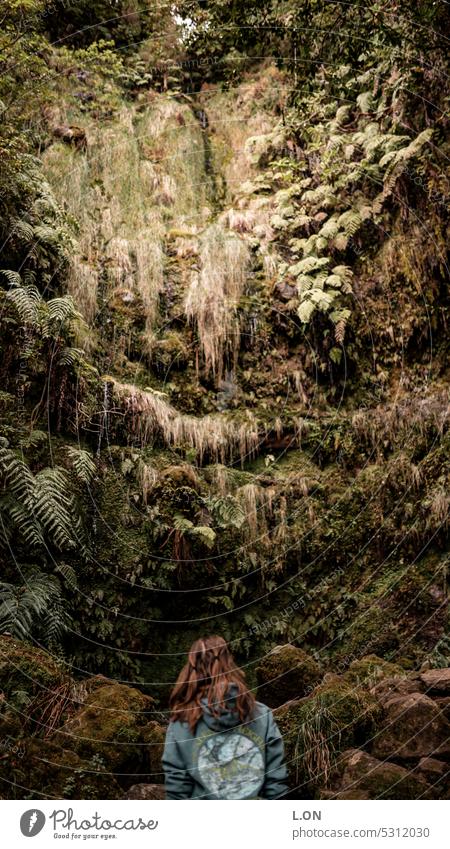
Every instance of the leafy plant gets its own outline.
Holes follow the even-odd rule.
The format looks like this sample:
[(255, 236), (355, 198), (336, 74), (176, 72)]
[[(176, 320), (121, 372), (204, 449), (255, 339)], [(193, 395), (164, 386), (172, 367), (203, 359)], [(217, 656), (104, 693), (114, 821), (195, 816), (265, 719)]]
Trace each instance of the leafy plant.
[(67, 609), (67, 603), (62, 595), (60, 582), (55, 576), (47, 574), (39, 570), (33, 570), (26, 575), (22, 584), (16, 585), (4, 581), (0, 582), (0, 631), (24, 640), (29, 639), (31, 635), (39, 633), (45, 645), (49, 648), (54, 648), (59, 645), (62, 637), (70, 626), (71, 619)]

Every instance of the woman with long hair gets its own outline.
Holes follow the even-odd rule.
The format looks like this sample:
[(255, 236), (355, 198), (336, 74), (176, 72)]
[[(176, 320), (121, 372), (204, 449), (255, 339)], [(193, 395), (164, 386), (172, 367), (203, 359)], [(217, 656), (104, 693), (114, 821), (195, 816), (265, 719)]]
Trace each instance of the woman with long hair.
[(283, 740), (270, 709), (256, 700), (246, 686), (244, 674), (235, 664), (226, 642), (221, 636), (212, 636), (194, 641), (170, 697), (170, 720), (166, 735), (164, 752), (162, 762), (165, 775), (166, 794), (168, 799), (235, 799), (278, 798), (287, 792)]

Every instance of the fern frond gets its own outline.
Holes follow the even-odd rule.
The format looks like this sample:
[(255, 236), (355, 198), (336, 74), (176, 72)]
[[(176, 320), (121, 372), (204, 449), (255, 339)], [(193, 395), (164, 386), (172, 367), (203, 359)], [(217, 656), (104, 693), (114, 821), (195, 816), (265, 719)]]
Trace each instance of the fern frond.
[(33, 226), (28, 222), (22, 219), (13, 219), (11, 226), (12, 235), (17, 237), (25, 242), (32, 242), (34, 234)]
[(36, 325), (38, 317), (38, 308), (42, 300), (40, 293), (35, 285), (26, 286), (19, 286), (7, 292), (6, 297), (14, 304), (21, 321), (25, 324)]
[(58, 571), (62, 576), (68, 587), (72, 590), (78, 590), (78, 585), (77, 576), (75, 571), (72, 566), (65, 563), (59, 562), (55, 567), (56, 571)]
[(13, 493), (16, 498), (28, 506), (34, 495), (34, 479), (30, 470), (24, 461), (19, 458), (15, 452), (11, 449), (0, 446), (0, 474), (3, 479), (4, 483), (6, 489)]
[(16, 271), (8, 269), (0, 269), (0, 272), (7, 280), (10, 286), (22, 286), (22, 279), (20, 273)]
[(84, 483), (89, 484), (96, 472), (96, 465), (90, 454), (85, 450), (69, 446), (67, 450), (71, 460), (74, 469), (78, 478)]

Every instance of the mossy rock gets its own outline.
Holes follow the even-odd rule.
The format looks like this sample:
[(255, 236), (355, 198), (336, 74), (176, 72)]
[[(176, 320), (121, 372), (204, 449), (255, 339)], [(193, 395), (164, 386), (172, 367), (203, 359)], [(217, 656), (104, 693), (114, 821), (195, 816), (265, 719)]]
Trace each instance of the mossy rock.
[(186, 463), (187, 464), (171, 465), (163, 470), (160, 475), (161, 486), (168, 485), (174, 488), (183, 487), (188, 487), (197, 491), (201, 489), (202, 483), (196, 472), (192, 466)]
[(327, 798), (342, 799), (414, 799), (429, 798), (431, 794), (431, 789), (423, 777), (394, 763), (383, 762), (358, 749), (351, 749), (342, 753), (341, 757), (333, 775), (332, 784), (337, 781), (337, 787), (330, 793), (326, 793)]
[(163, 372), (166, 379), (169, 371), (173, 369), (178, 370), (184, 369), (187, 365), (189, 360), (189, 350), (181, 333), (174, 331), (170, 331), (163, 338), (153, 342), (151, 352), (151, 360), (156, 369)]
[(8, 636), (0, 636), (0, 687), (9, 703), (14, 703), (16, 694), (25, 692), (30, 698), (46, 690), (50, 690), (62, 682), (67, 676), (67, 671), (63, 665), (59, 663), (46, 651), (36, 648), (30, 644)]
[(17, 740), (17, 752), (12, 748), (4, 752), (0, 762), (1, 793), (3, 798), (15, 799), (34, 798), (93, 799), (114, 799), (123, 797), (123, 792), (116, 780), (98, 760), (83, 759), (73, 751), (63, 748), (54, 742), (37, 738), (26, 738)]
[(297, 647), (288, 644), (275, 647), (263, 660), (257, 669), (258, 699), (273, 708), (281, 705), (290, 700), (300, 698), (310, 692), (313, 687), (320, 681), (322, 674), (319, 666), (313, 657)]
[(361, 744), (370, 736), (380, 720), (382, 713), (379, 704), (364, 688), (355, 686), (341, 676), (329, 675), (325, 681), (315, 689), (311, 695), (282, 706), (274, 712), (284, 740), (287, 762), (289, 766), (289, 784), (299, 794), (299, 798), (317, 797), (327, 785), (332, 768), (343, 749)]
[(434, 700), (422, 693), (394, 693), (390, 699), (384, 702), (384, 716), (383, 723), (371, 743), (371, 753), (379, 759), (412, 760), (430, 756), (450, 758), (450, 724)]
[(358, 685), (366, 684), (369, 688), (384, 678), (404, 677), (406, 674), (405, 670), (397, 664), (391, 663), (381, 658), (374, 654), (371, 654), (354, 661), (350, 665), (349, 669), (345, 672), (343, 677), (350, 682)]
[(146, 775), (150, 782), (157, 784), (164, 782), (164, 776), (161, 763), (165, 740), (165, 729), (157, 722), (152, 720), (142, 729), (142, 740), (145, 744), (146, 762), (148, 771)]
[(146, 737), (143, 733), (151, 719), (154, 708), (154, 700), (137, 689), (111, 681), (95, 688), (86, 698), (83, 704), (51, 738), (58, 744), (73, 750), (82, 757), (100, 756), (109, 770), (119, 772), (141, 772), (145, 764)]

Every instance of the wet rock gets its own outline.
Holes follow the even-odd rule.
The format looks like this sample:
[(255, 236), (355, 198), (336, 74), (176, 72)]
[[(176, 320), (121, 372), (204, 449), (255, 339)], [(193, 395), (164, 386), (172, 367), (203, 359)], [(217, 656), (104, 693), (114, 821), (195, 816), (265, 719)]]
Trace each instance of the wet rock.
[(427, 693), (436, 693), (450, 695), (450, 667), (445, 668), (428, 670), (420, 674), (420, 678), (425, 686)]
[(432, 754), (450, 756), (450, 723), (446, 720), (433, 700), (421, 693), (394, 695), (384, 703), (385, 717), (382, 727), (375, 737), (371, 750), (373, 755), (381, 759), (410, 759), (426, 757)]
[(291, 699), (297, 699), (308, 693), (321, 679), (322, 673), (318, 664), (312, 657), (302, 650), (290, 645), (282, 645), (274, 648), (264, 659), (256, 671), (258, 684), (258, 699), (271, 707), (276, 707), (283, 704)]
[(164, 785), (156, 784), (151, 784), (140, 783), (131, 786), (125, 795), (127, 799), (143, 800), (164, 799), (166, 798), (165, 788)]
[(121, 772), (144, 771), (149, 737), (149, 723), (152, 723), (153, 699), (134, 688), (111, 681), (95, 688), (76, 712), (52, 737), (55, 742), (73, 750), (82, 757), (99, 756), (110, 770)]
[(292, 285), (286, 281), (284, 281), (276, 284), (275, 289), (277, 296), (286, 301), (290, 301), (290, 300), (298, 295), (298, 291), (296, 286)]
[(382, 762), (361, 749), (352, 749), (343, 752), (332, 778), (333, 791), (327, 793), (327, 798), (344, 799), (414, 799), (425, 798), (430, 789), (428, 784), (423, 776), (414, 774), (400, 765), (387, 762)]

